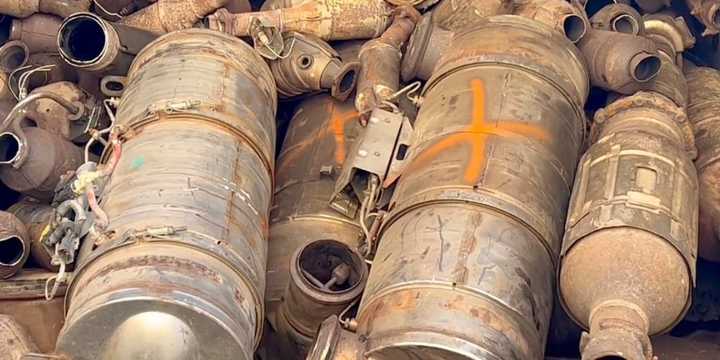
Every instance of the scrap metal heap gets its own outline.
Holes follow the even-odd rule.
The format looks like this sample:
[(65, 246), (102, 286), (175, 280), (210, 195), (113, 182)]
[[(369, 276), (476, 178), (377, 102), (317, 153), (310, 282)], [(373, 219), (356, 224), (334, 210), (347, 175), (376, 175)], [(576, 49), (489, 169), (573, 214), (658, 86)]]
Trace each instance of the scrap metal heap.
[[(652, 336), (671, 331), (691, 308), (700, 258), (720, 262), (720, 73), (712, 66), (720, 24), (720, 2), (705, 0), (485, 0), (1, 0), (0, 5), (0, 237), (0, 359), (131, 360), (148, 359), (471, 360), (539, 360), (557, 352), (555, 335), (573, 331), (558, 316), (567, 316), (586, 331), (570, 346), (582, 360), (649, 360), (671, 354), (664, 345), (654, 352)], [(700, 306), (720, 308), (720, 304), (702, 297)]]

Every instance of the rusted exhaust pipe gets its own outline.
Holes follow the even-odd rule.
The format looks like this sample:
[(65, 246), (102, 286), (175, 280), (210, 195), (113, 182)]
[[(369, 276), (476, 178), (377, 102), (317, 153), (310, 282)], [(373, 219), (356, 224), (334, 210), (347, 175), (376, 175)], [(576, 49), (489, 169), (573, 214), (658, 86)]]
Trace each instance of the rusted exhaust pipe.
[(22, 41), (28, 48), (30, 53), (57, 52), (56, 37), (63, 19), (56, 16), (43, 14), (35, 14), (24, 19), (12, 19), (9, 31), (9, 40), (15, 40)]
[(56, 46), (64, 60), (72, 66), (87, 71), (120, 74), (125, 75), (134, 57), (148, 44), (157, 37), (155, 34), (128, 26), (108, 22), (93, 13), (77, 13), (67, 18), (62, 24), (56, 38)]
[(78, 12), (89, 11), (91, 0), (3, 0), (0, 4), (0, 13), (18, 18), (25, 18), (39, 12), (43, 13), (56, 15), (62, 18), (69, 16), (74, 13)]
[(617, 92), (623, 94), (631, 94), (641, 89), (643, 84), (648, 82), (658, 75), (661, 65), (661, 60), (658, 55), (657, 47), (652, 40), (637, 36), (616, 32), (600, 30), (593, 30), (586, 35), (578, 45), (588, 63), (592, 84), (603, 89)]
[(432, 13), (426, 13), (416, 25), (407, 45), (407, 48), (403, 56), (401, 67), (401, 77), (404, 82), (409, 82), (414, 79), (428, 80), (432, 74), (432, 72), (438, 61), (452, 41), (453, 32), (441, 28), (433, 22)]
[(588, 32), (589, 24), (585, 15), (580, 8), (564, 0), (529, 0), (524, 3), (518, 5), (513, 14), (521, 16), (543, 23), (551, 27), (557, 31), (563, 34), (574, 43), (578, 43)]
[(386, 31), (378, 38), (369, 41), (364, 44), (359, 53), (359, 58), (362, 65), (358, 81), (357, 94), (355, 100), (355, 106), (359, 113), (364, 115), (369, 113), (375, 108), (390, 100), (400, 87), (400, 77), (403, 46), (413, 31), (417, 22), (422, 18), (420, 14), (413, 6), (396, 7), (393, 21)]
[(591, 26), (596, 29), (611, 31), (634, 35), (640, 35), (644, 34), (644, 25), (642, 17), (639, 12), (629, 5), (625, 4), (611, 4), (604, 7), (595, 14), (590, 20)]
[(0, 180), (10, 188), (18, 192), (40, 199), (51, 199), (62, 175), (69, 171), (75, 170), (83, 161), (83, 154), (81, 149), (58, 135), (53, 134), (46, 130), (35, 127), (23, 128), (23, 136), (14, 131), (7, 131), (0, 133)]
[(292, 44), (290, 54), (269, 62), (271, 70), (275, 78), (279, 94), (283, 97), (291, 97), (314, 91), (329, 90), (332, 96), (338, 99), (343, 100), (347, 98), (355, 87), (360, 65), (356, 62), (350, 62), (344, 63), (337, 52), (324, 41), (314, 36), (297, 33), (285, 33), (284, 40), (286, 44)]
[[(226, 359), (229, 354), (240, 360), (250, 360), (262, 333), (268, 214), (272, 193), (275, 130), (276, 90), (272, 74), (262, 58), (241, 40), (211, 30), (190, 29), (166, 34), (147, 46), (135, 59), (128, 75), (128, 84), (118, 108), (115, 124), (134, 134), (122, 142), (122, 153), (102, 196), (101, 205), (109, 219), (107, 238), (79, 264), (68, 292), (67, 320), (58, 340), (58, 352), (76, 359), (114, 358), (119, 352), (131, 358)], [(92, 338), (94, 346), (87, 346), (87, 338)]]
[(720, 261), (720, 192), (718, 188), (720, 181), (720, 123), (720, 72), (712, 68), (689, 66), (685, 73), (689, 89), (688, 117), (694, 131), (698, 153), (695, 163), (698, 172), (700, 197), (700, 216), (699, 220), (700, 232), (699, 252), (701, 257), (714, 261)]
[(443, 29), (455, 32), (470, 29), (476, 26), (486, 18), (497, 15), (510, 14), (513, 10), (514, 0), (442, 0), (433, 10), (433, 21)]
[(680, 321), (689, 307), (694, 280), (697, 245), (698, 185), (692, 159), (696, 153), (693, 137), (684, 109), (663, 95), (650, 92), (640, 92), (618, 100), (596, 113), (594, 143), (580, 162), (566, 227), (559, 278), (560, 299), (568, 313), (576, 322), (590, 331), (581, 341), (582, 359), (595, 360), (614, 358), (633, 360), (653, 359), (649, 336), (667, 331)]
[(30, 255), (35, 262), (42, 267), (57, 274), (58, 266), (50, 264), (52, 255), (44, 248), (41, 242), (44, 236), (43, 232), (48, 224), (50, 223), (53, 212), (53, 208), (40, 202), (29, 199), (24, 199), (10, 207), (7, 211), (17, 217), (25, 226), (28, 232), (30, 247)]
[(3, 358), (9, 360), (21, 360), (25, 354), (38, 351), (35, 343), (31, 338), (27, 332), (12, 316), (0, 314), (0, 351), (3, 355)]
[(559, 254), (562, 226), (585, 127), (583, 107), (589, 88), (584, 62), (577, 48), (563, 36), (543, 24), (516, 16), (500, 16), (487, 19), (485, 25), (456, 36), (424, 89), (424, 99), (416, 120), (406, 167), (398, 182), (381, 230), (379, 244), (356, 320), (358, 329), (354, 339), (326, 322), (308, 359), (410, 359), (419, 357), (431, 359), (542, 359), (552, 305), (553, 265)]
[(145, 30), (153, 33), (160, 34), (190, 28), (204, 17), (217, 9), (222, 7), (228, 4), (229, 0), (188, 0), (184, 1), (170, 0), (158, 0), (157, 2), (138, 11), (122, 19), (117, 23)]
[(0, 279), (6, 279), (11, 277), (17, 273), (24, 265), (30, 253), (30, 239), (25, 225), (13, 214), (5, 211), (0, 211)]
[[(322, 244), (322, 241), (331, 240), (334, 248), (339, 249), (345, 258), (355, 256), (351, 249), (358, 249), (363, 237), (357, 214), (352, 213), (345, 215), (332, 209), (328, 203), (348, 152), (359, 137), (362, 128), (358, 121), (358, 115), (351, 100), (340, 102), (327, 95), (319, 95), (303, 101), (298, 107), (290, 123), (277, 166), (277, 185), (271, 214), (266, 296), (267, 318), (276, 330), (286, 336), (291, 348), (289, 352), (303, 359), (309, 348), (322, 321), (330, 315), (338, 315), (349, 303), (357, 298), (364, 287), (367, 275), (359, 266), (353, 266), (354, 272), (361, 275), (352, 280), (356, 283), (341, 291), (330, 293), (311, 284), (305, 279), (297, 261), (301, 251), (311, 244)], [(287, 297), (286, 291), (294, 295)]]
[(296, 6), (274, 10), (239, 14), (231, 14), (222, 8), (208, 17), (208, 25), (210, 29), (217, 30), (239, 37), (246, 37), (270, 29), (281, 32), (288, 32), (293, 31), (316, 36), (326, 41), (335, 40), (368, 39), (380, 36), (391, 22), (392, 6), (384, 0), (347, 0), (343, 1), (320, 0), (303, 2)]
[(0, 47), (0, 71), (4, 72), (8, 74), (25, 65), (30, 55), (30, 52), (27, 46), (22, 41), (12, 40), (14, 41), (9, 41)]
[(702, 35), (707, 36), (718, 34), (720, 31), (720, 4), (715, 1), (701, 0), (685, 0), (688, 6), (692, 15), (703, 24), (706, 28)]

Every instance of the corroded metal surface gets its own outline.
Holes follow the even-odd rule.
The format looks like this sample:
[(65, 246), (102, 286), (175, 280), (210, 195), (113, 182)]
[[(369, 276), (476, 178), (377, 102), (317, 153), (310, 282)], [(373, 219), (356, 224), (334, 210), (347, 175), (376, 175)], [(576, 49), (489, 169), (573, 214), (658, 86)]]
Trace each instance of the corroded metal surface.
[(513, 9), (513, 0), (443, 0), (433, 9), (433, 21), (439, 26), (444, 29), (452, 31), (460, 31), (470, 29), (480, 23), (486, 18), (497, 15), (510, 14)]
[(685, 72), (690, 92), (688, 110), (688, 117), (693, 128), (698, 150), (698, 157), (695, 162), (698, 172), (700, 191), (700, 241), (699, 248), (701, 257), (720, 262), (720, 160), (720, 117), (720, 72), (712, 68), (698, 67), (692, 67)]
[(57, 272), (59, 267), (51, 264), (51, 260), (52, 254), (47, 252), (41, 242), (43, 238), (43, 233), (50, 222), (53, 212), (53, 208), (36, 200), (27, 198), (9, 207), (7, 211), (15, 215), (24, 224), (27, 229), (30, 243), (30, 255), (35, 262), (42, 267), (50, 271)]
[(28, 334), (26, 330), (17, 322), (13, 316), (4, 315), (0, 315), (0, 352), (5, 360), (20, 360), (25, 354), (36, 351), (37, 347), (33, 340)]
[(96, 127), (97, 124), (90, 123), (99, 121), (99, 109), (94, 98), (72, 82), (63, 81), (49, 84), (34, 90), (33, 93), (49, 92), (54, 93), (64, 98), (73, 103), (80, 105), (83, 109), (83, 114), (79, 117), (69, 112), (63, 107), (51, 100), (47, 99), (40, 99), (28, 106), (26, 116), (34, 122), (36, 126), (61, 137), (68, 140), (77, 140), (86, 133), (87, 129)]
[(120, 20), (118, 23), (143, 29), (151, 32), (160, 34), (190, 28), (205, 16), (222, 7), (228, 4), (229, 0), (187, 0), (183, 1), (173, 0), (158, 0), (158, 1)]
[[(487, 25), (459, 35), (445, 54), (427, 86), (408, 154), (409, 163), (398, 182), (380, 237), (380, 242), (356, 320), (360, 354), (373, 359), (542, 359), (552, 304), (553, 266), (559, 250), (565, 211), (585, 126), (582, 108), (589, 89), (582, 57), (572, 43), (549, 27), (520, 17), (496, 17), (488, 20)], [(356, 359), (359, 355), (326, 348), (328, 336), (321, 338), (308, 359)], [(336, 344), (336, 349), (347, 348), (348, 344)], [(330, 323), (320, 333), (327, 334)]]
[(401, 65), (401, 77), (404, 82), (408, 82), (416, 78), (423, 80), (428, 80), (432, 74), (434, 68), (446, 49), (451, 44), (453, 32), (443, 29), (436, 25), (432, 19), (432, 13), (426, 13), (416, 26), (409, 40)]
[(41, 14), (36, 14), (24, 19), (13, 19), (10, 30), (9, 39), (21, 41), (26, 44), (31, 53), (53, 52), (57, 50), (56, 38), (62, 19), (56, 16)]
[(684, 110), (658, 93), (640, 92), (635, 95), (618, 100), (596, 114), (593, 144), (580, 162), (566, 227), (559, 278), (559, 292), (562, 304), (576, 322), (590, 330), (581, 343), (584, 358), (592, 360), (613, 356), (636, 360), (650, 359), (652, 352), (648, 336), (667, 331), (680, 320), (689, 307), (694, 278), (697, 250), (698, 184), (692, 160), (696, 152), (692, 133)]
[(586, 34), (589, 28), (589, 24), (587, 19), (581, 8), (564, 0), (529, 0), (521, 2), (516, 8), (513, 13), (542, 23), (554, 29), (565, 36), (574, 43), (579, 42)]
[(254, 24), (258, 22), (267, 27), (272, 27), (282, 32), (295, 31), (316, 36), (324, 40), (368, 39), (377, 37), (386, 29), (391, 20), (392, 6), (384, 0), (320, 0), (303, 2), (292, 7), (266, 11), (238, 14), (231, 14), (226, 11), (219, 11), (209, 17), (209, 27), (214, 30), (219, 30), (235, 36), (243, 37), (251, 35)]
[(315, 241), (332, 239), (353, 248), (359, 248), (363, 237), (357, 218), (348, 218), (330, 208), (329, 201), (332, 196), (335, 182), (345, 160), (346, 155), (361, 130), (356, 112), (351, 101), (340, 102), (322, 94), (304, 101), (297, 110), (292, 120), (278, 160), (276, 180), (277, 184), (271, 216), (266, 297), (269, 319), (277, 329), (277, 317), (282, 299), (290, 280), (291, 258), (298, 249)]
[(25, 65), (30, 54), (28, 47), (23, 42), (16, 40), (5, 42), (0, 48), (0, 71), (9, 73)]
[(77, 12), (88, 11), (91, 0), (5, 0), (0, 3), (0, 14), (4, 14), (20, 18), (25, 18), (39, 12), (56, 15), (63, 18)]
[(270, 70), (256, 53), (242, 41), (214, 31), (191, 29), (165, 35), (149, 45), (137, 56), (129, 73), (128, 85), (119, 105), (116, 124), (127, 130), (120, 159), (102, 196), (101, 205), (109, 218), (108, 239), (97, 246), (80, 264), (69, 290), (67, 320), (58, 340), (58, 352), (68, 354), (75, 360), (102, 358), (118, 352), (141, 358), (225, 359), (229, 353), (238, 359), (250, 360), (262, 332), (268, 221), (272, 185), (275, 132), (276, 90)]
[(24, 224), (13, 214), (9, 212), (0, 211), (0, 279), (6, 279), (11, 277), (17, 273), (24, 265), (30, 253), (30, 238), (27, 230)]

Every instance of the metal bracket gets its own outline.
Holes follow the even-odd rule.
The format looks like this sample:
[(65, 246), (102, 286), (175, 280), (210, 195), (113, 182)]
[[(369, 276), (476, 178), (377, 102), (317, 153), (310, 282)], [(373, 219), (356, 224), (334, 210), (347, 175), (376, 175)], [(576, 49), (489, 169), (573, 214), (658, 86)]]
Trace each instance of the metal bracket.
[(364, 197), (370, 176), (375, 176), (383, 183), (387, 181), (389, 174), (395, 177), (405, 160), (404, 156), (412, 129), (409, 121), (405, 115), (399, 112), (393, 112), (378, 108), (372, 111), (367, 125), (349, 152), (336, 183), (334, 192), (330, 202), (330, 207), (344, 215), (354, 219), (356, 211)]
[(249, 28), (249, 32), (252, 39), (254, 48), (261, 56), (270, 60), (274, 60), (283, 57), (282, 54), (285, 46), (283, 36), (279, 29), (270, 25), (264, 24), (260, 18), (256, 17), (251, 20)]

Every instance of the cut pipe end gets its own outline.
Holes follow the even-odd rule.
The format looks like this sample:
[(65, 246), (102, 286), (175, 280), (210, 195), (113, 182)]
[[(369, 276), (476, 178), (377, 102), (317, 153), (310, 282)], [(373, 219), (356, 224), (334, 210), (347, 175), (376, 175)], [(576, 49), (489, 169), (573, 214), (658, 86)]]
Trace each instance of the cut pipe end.
[(109, 27), (105, 25), (105, 21), (93, 14), (85, 13), (80, 13), (67, 18), (62, 25), (58, 33), (58, 47), (61, 55), (71, 66), (86, 68), (93, 68), (104, 62), (109, 53), (111, 44), (111, 36)]
[(0, 266), (9, 267), (14, 267), (19, 265), (25, 259), (25, 255), (28, 250), (23, 239), (16, 235), (5, 237), (6, 238), (0, 238)]
[(630, 34), (635, 35), (639, 34), (640, 26), (635, 18), (627, 14), (623, 14), (616, 17), (612, 20), (611, 27), (614, 31), (622, 33)]
[(0, 48), (0, 70), (9, 73), (25, 65), (28, 59), (30, 52), (27, 46), (22, 41), (9, 41)]
[(356, 62), (352, 62), (344, 65), (334, 80), (331, 89), (331, 96), (341, 101), (346, 100), (355, 88), (357, 82), (357, 78), (360, 70), (360, 63)]
[(661, 67), (661, 60), (657, 55), (642, 53), (637, 55), (631, 60), (630, 69), (632, 78), (637, 81), (642, 83), (650, 81), (658, 75)]
[(574, 43), (578, 42), (586, 35), (587, 31), (587, 24), (581, 16), (572, 14), (565, 17), (563, 21), (563, 29), (565, 34), (568, 39)]
[(12, 164), (19, 159), (21, 151), (22, 143), (19, 137), (11, 132), (5, 132), (0, 134), (0, 165)]

